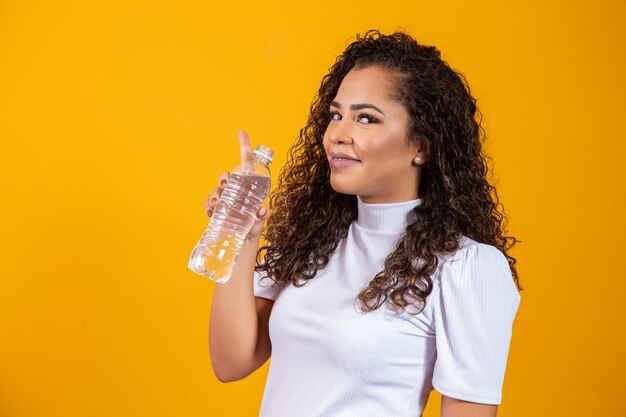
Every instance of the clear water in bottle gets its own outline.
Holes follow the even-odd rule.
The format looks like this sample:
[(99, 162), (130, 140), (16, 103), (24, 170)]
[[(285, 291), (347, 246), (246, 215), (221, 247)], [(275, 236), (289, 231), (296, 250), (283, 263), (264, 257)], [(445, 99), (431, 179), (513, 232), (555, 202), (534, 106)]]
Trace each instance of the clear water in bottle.
[[(263, 175), (263, 164), (256, 165), (254, 172), (232, 172), (229, 177), (228, 184), (222, 192), (220, 199), (214, 208), (211, 220), (198, 244), (194, 248), (188, 264), (189, 269), (201, 275), (220, 283), (225, 283), (231, 276), (240, 249), (256, 218), (256, 212), (269, 192), (271, 181), (267, 167), (268, 159), (265, 159), (265, 168), (267, 175)], [(255, 162), (263, 161), (263, 157), (255, 152)]]

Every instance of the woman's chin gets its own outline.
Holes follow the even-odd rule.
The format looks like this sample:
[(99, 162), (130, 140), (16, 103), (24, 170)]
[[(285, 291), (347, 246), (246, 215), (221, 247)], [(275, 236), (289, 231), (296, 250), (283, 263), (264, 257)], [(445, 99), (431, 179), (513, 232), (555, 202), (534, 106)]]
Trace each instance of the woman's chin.
[(356, 195), (357, 193), (356, 189), (343, 181), (339, 181), (335, 179), (331, 176), (330, 184), (332, 189), (336, 192), (338, 193), (352, 195)]

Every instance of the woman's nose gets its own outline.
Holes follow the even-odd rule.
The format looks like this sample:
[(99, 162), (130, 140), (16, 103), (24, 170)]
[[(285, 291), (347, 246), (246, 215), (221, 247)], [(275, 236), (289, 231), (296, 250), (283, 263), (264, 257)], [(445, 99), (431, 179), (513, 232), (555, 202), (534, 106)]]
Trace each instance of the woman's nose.
[(343, 121), (335, 121), (330, 123), (327, 130), (328, 137), (331, 142), (337, 144), (342, 143), (352, 143), (353, 139), (350, 130), (344, 125)]

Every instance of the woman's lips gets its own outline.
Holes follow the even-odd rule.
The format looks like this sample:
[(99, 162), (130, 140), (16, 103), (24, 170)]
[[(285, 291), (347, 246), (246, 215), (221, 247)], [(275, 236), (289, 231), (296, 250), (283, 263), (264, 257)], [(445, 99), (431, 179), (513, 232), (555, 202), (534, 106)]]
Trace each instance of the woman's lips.
[(329, 164), (331, 168), (339, 168), (348, 167), (357, 164), (362, 163), (358, 160), (350, 159), (337, 158), (339, 159), (334, 158), (330, 158), (329, 160)]

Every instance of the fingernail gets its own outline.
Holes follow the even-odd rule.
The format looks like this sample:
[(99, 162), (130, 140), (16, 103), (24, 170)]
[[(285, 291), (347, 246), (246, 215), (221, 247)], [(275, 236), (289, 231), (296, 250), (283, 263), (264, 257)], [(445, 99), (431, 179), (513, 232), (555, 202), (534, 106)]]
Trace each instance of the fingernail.
[(259, 214), (262, 218), (267, 213), (267, 209), (263, 206), (264, 207), (261, 207), (259, 211)]
[(228, 182), (228, 181), (224, 179), (225, 180), (221, 180), (220, 183), (220, 187), (224, 187)]

